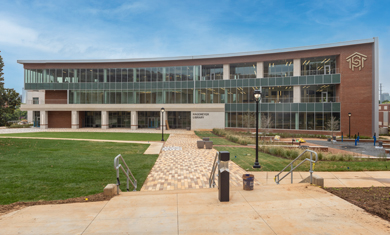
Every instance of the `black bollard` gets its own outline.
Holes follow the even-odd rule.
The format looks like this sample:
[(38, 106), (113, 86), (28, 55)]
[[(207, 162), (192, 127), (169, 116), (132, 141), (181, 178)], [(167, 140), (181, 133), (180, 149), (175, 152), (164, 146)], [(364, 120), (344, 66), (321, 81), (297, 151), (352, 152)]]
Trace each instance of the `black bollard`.
[(229, 186), (230, 188), (229, 181), (229, 176), (230, 178), (229, 172), (229, 168), (228, 164), (230, 160), (230, 153), (227, 151), (220, 151), (219, 154), (218, 176), (218, 190), (219, 200), (222, 202), (228, 202), (230, 197), (229, 192)]

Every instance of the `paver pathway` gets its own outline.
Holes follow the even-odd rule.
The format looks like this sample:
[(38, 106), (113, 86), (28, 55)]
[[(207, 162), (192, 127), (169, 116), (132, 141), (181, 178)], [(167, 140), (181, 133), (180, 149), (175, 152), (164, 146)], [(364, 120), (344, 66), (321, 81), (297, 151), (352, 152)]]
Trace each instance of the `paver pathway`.
[[(209, 183), (208, 181), (214, 159), (217, 151), (214, 149), (198, 149), (196, 143), (199, 137), (195, 135), (193, 131), (189, 131), (184, 133), (175, 133), (170, 135), (163, 148), (170, 147), (181, 147), (181, 150), (172, 150), (162, 151), (160, 155), (142, 187), (141, 191), (150, 190), (150, 191), (161, 190), (192, 189), (205, 188), (209, 188)], [(233, 186), (242, 186), (242, 175), (246, 172), (230, 160), (229, 164), (231, 184)]]

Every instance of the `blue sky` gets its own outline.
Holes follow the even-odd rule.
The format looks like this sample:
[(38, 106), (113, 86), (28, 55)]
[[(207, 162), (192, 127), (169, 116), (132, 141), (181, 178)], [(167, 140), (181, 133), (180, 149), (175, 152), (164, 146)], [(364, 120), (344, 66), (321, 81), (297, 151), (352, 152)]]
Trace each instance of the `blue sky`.
[(5, 86), (21, 92), (23, 85), (23, 68), (16, 60), (63, 59), (84, 59), (139, 58), (196, 55), (263, 50), (302, 46), (379, 37), (380, 61), (380, 81), (384, 87), (384, 91), (390, 92), (390, 1), (386, 0), (377, 1), (371, 0), (329, 0), (315, 1), (311, 0), (291, 1), (245, 1), (215, 1), (209, 0), (185, 1), (154, 0), (146, 1), (112, 1), (34, 0), (0, 0), (0, 49), (5, 65)]

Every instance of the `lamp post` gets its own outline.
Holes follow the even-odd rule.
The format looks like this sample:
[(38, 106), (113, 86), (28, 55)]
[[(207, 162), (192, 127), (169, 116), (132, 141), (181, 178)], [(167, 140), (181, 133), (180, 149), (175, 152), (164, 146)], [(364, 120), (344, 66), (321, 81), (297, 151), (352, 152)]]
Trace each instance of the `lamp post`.
[(258, 122), (259, 116), (258, 105), (261, 98), (261, 92), (260, 90), (256, 90), (254, 91), (254, 95), (256, 102), (256, 158), (255, 162), (253, 166), (253, 168), (261, 168), (261, 167), (258, 161)]
[(160, 127), (161, 125), (162, 131), (162, 140), (160, 141), (164, 141), (164, 137), (163, 130), (164, 124), (163, 126), (164, 122), (164, 117), (165, 109), (163, 108), (161, 108), (162, 116), (162, 121)]
[(349, 119), (349, 140), (351, 136), (350, 133), (350, 128), (351, 130), (350, 125), (351, 127), (350, 123), (351, 113), (348, 113)]

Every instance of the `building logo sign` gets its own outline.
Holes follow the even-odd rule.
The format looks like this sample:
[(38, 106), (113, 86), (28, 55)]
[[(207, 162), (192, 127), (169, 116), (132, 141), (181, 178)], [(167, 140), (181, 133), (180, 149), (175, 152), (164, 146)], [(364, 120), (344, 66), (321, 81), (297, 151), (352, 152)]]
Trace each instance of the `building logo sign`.
[(205, 117), (209, 116), (209, 113), (193, 113), (193, 119), (204, 119)]
[(347, 62), (349, 62), (349, 68), (352, 69), (353, 72), (355, 68), (359, 68), (359, 72), (363, 67), (364, 69), (364, 61), (368, 60), (367, 59), (367, 56), (363, 54), (356, 52), (346, 58)]

